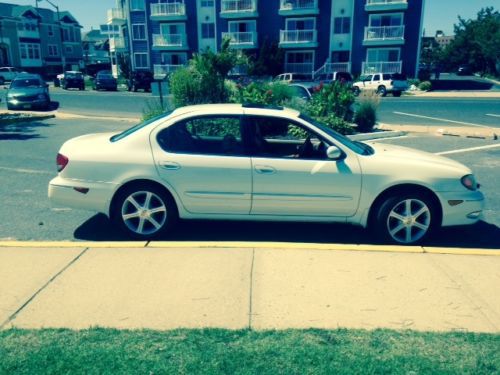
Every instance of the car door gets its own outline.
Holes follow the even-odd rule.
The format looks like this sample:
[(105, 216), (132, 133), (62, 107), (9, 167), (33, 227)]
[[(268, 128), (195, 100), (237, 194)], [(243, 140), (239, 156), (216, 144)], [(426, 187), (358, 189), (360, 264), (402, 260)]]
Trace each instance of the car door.
[(154, 133), (151, 140), (157, 171), (166, 184), (174, 189), (186, 210), (192, 213), (205, 214), (249, 214), (251, 201), (251, 163), (242, 140), (240, 115), (216, 115), (191, 117), (177, 122)]
[(332, 144), (302, 124), (284, 118), (248, 116), (245, 121), (254, 139), (251, 153), (252, 157), (252, 215), (331, 216), (353, 216), (357, 210), (361, 188), (361, 174), (357, 156), (351, 155), (341, 160), (331, 160), (326, 157), (326, 148)]

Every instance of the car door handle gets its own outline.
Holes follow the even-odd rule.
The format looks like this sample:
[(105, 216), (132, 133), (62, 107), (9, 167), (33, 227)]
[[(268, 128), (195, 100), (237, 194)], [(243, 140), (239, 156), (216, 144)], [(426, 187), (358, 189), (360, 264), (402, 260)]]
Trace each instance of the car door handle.
[(181, 168), (180, 164), (179, 164), (175, 162), (161, 162), (159, 164), (162, 169), (169, 170), (177, 170)]
[(264, 174), (272, 174), (276, 173), (276, 169), (272, 167), (268, 166), (261, 166), (257, 165), (259, 166), (255, 166), (255, 169), (257, 173)]

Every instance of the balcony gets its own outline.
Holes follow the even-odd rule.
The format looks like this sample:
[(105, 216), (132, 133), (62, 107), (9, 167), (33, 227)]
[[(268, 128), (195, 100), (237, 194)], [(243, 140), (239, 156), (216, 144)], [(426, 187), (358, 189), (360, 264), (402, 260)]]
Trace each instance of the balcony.
[(404, 44), (404, 36), (405, 26), (393, 26), (371, 27), (365, 27), (365, 31), (363, 45), (367, 46), (378, 45), (399, 45)]
[(257, 36), (256, 32), (225, 32), (221, 34), (223, 38), (230, 38), (230, 46), (236, 49), (248, 49), (257, 48)]
[(319, 15), (318, 0), (281, 0), (279, 10), (279, 14), (283, 16), (308, 15)]
[(150, 19), (156, 21), (170, 21), (185, 20), (187, 19), (186, 12), (185, 4), (182, 2), (177, 2), (173, 3), (151, 3), (151, 14)]
[(125, 14), (123, 10), (119, 8), (111, 8), (113, 9), (108, 9), (107, 14), (107, 23), (110, 24), (117, 24), (121, 25), (125, 23), (126, 22), (126, 18)]
[(382, 11), (403, 10), (407, 10), (408, 6), (407, 0), (366, 0), (365, 9), (367, 11)]
[(384, 73), (401, 73), (402, 67), (402, 61), (397, 61), (395, 62), (363, 62), (362, 66), (362, 70), (363, 74)]
[(185, 33), (181, 34), (153, 34), (153, 50), (187, 50), (188, 48), (187, 42), (187, 38)]
[(280, 47), (285, 48), (298, 48), (305, 47), (314, 48), (318, 46), (317, 39), (317, 30), (280, 30)]
[(121, 37), (115, 37), (109, 39), (109, 46), (110, 52), (121, 51), (123, 51), (127, 49), (125, 42), (125, 38)]
[(285, 72), (288, 73), (292, 73), (304, 75), (312, 77), (314, 73), (314, 65), (312, 62), (308, 63), (287, 63), (289, 62), (285, 63)]
[(153, 71), (155, 79), (162, 79), (167, 75), (173, 72), (179, 68), (185, 66), (180, 64), (176, 65), (172, 64), (155, 64), (153, 67)]
[(253, 18), (258, 17), (257, 6), (257, 0), (222, 0), (221, 4), (221, 8), (220, 17), (225, 18)]

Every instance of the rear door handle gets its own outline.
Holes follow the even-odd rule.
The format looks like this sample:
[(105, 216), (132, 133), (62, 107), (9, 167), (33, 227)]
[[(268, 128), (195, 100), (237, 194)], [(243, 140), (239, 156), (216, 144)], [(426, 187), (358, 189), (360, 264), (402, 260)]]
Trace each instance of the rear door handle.
[(175, 162), (161, 162), (159, 164), (162, 169), (169, 170), (177, 170), (181, 168), (180, 164)]
[(272, 174), (276, 173), (276, 169), (272, 167), (268, 166), (264, 166), (256, 165), (255, 168), (256, 172), (262, 174)]

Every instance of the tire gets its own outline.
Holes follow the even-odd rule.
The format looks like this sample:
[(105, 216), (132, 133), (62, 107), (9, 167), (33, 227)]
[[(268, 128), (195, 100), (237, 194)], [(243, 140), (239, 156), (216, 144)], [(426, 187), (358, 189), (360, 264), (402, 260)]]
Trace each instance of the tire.
[(400, 97), (402, 93), (400, 92), (402, 91), (393, 91), (393, 93), (392, 93), (394, 97)]
[(373, 227), (377, 236), (385, 243), (390, 243), (402, 245), (413, 245), (427, 240), (434, 232), (440, 223), (439, 212), (432, 199), (429, 195), (418, 192), (410, 193), (399, 194), (390, 197), (384, 201), (378, 210)]
[(354, 87), (353, 89), (353, 93), (355, 96), (359, 96), (360, 94), (360, 89), (358, 87)]
[(112, 219), (117, 227), (127, 236), (139, 240), (148, 240), (170, 231), (177, 221), (178, 215), (177, 208), (173, 199), (160, 188), (156, 186), (147, 184), (135, 184), (120, 191), (116, 197), (112, 210)]
[(377, 90), (377, 94), (380, 96), (385, 97), (387, 95), (387, 91), (385, 86), (379, 86)]

